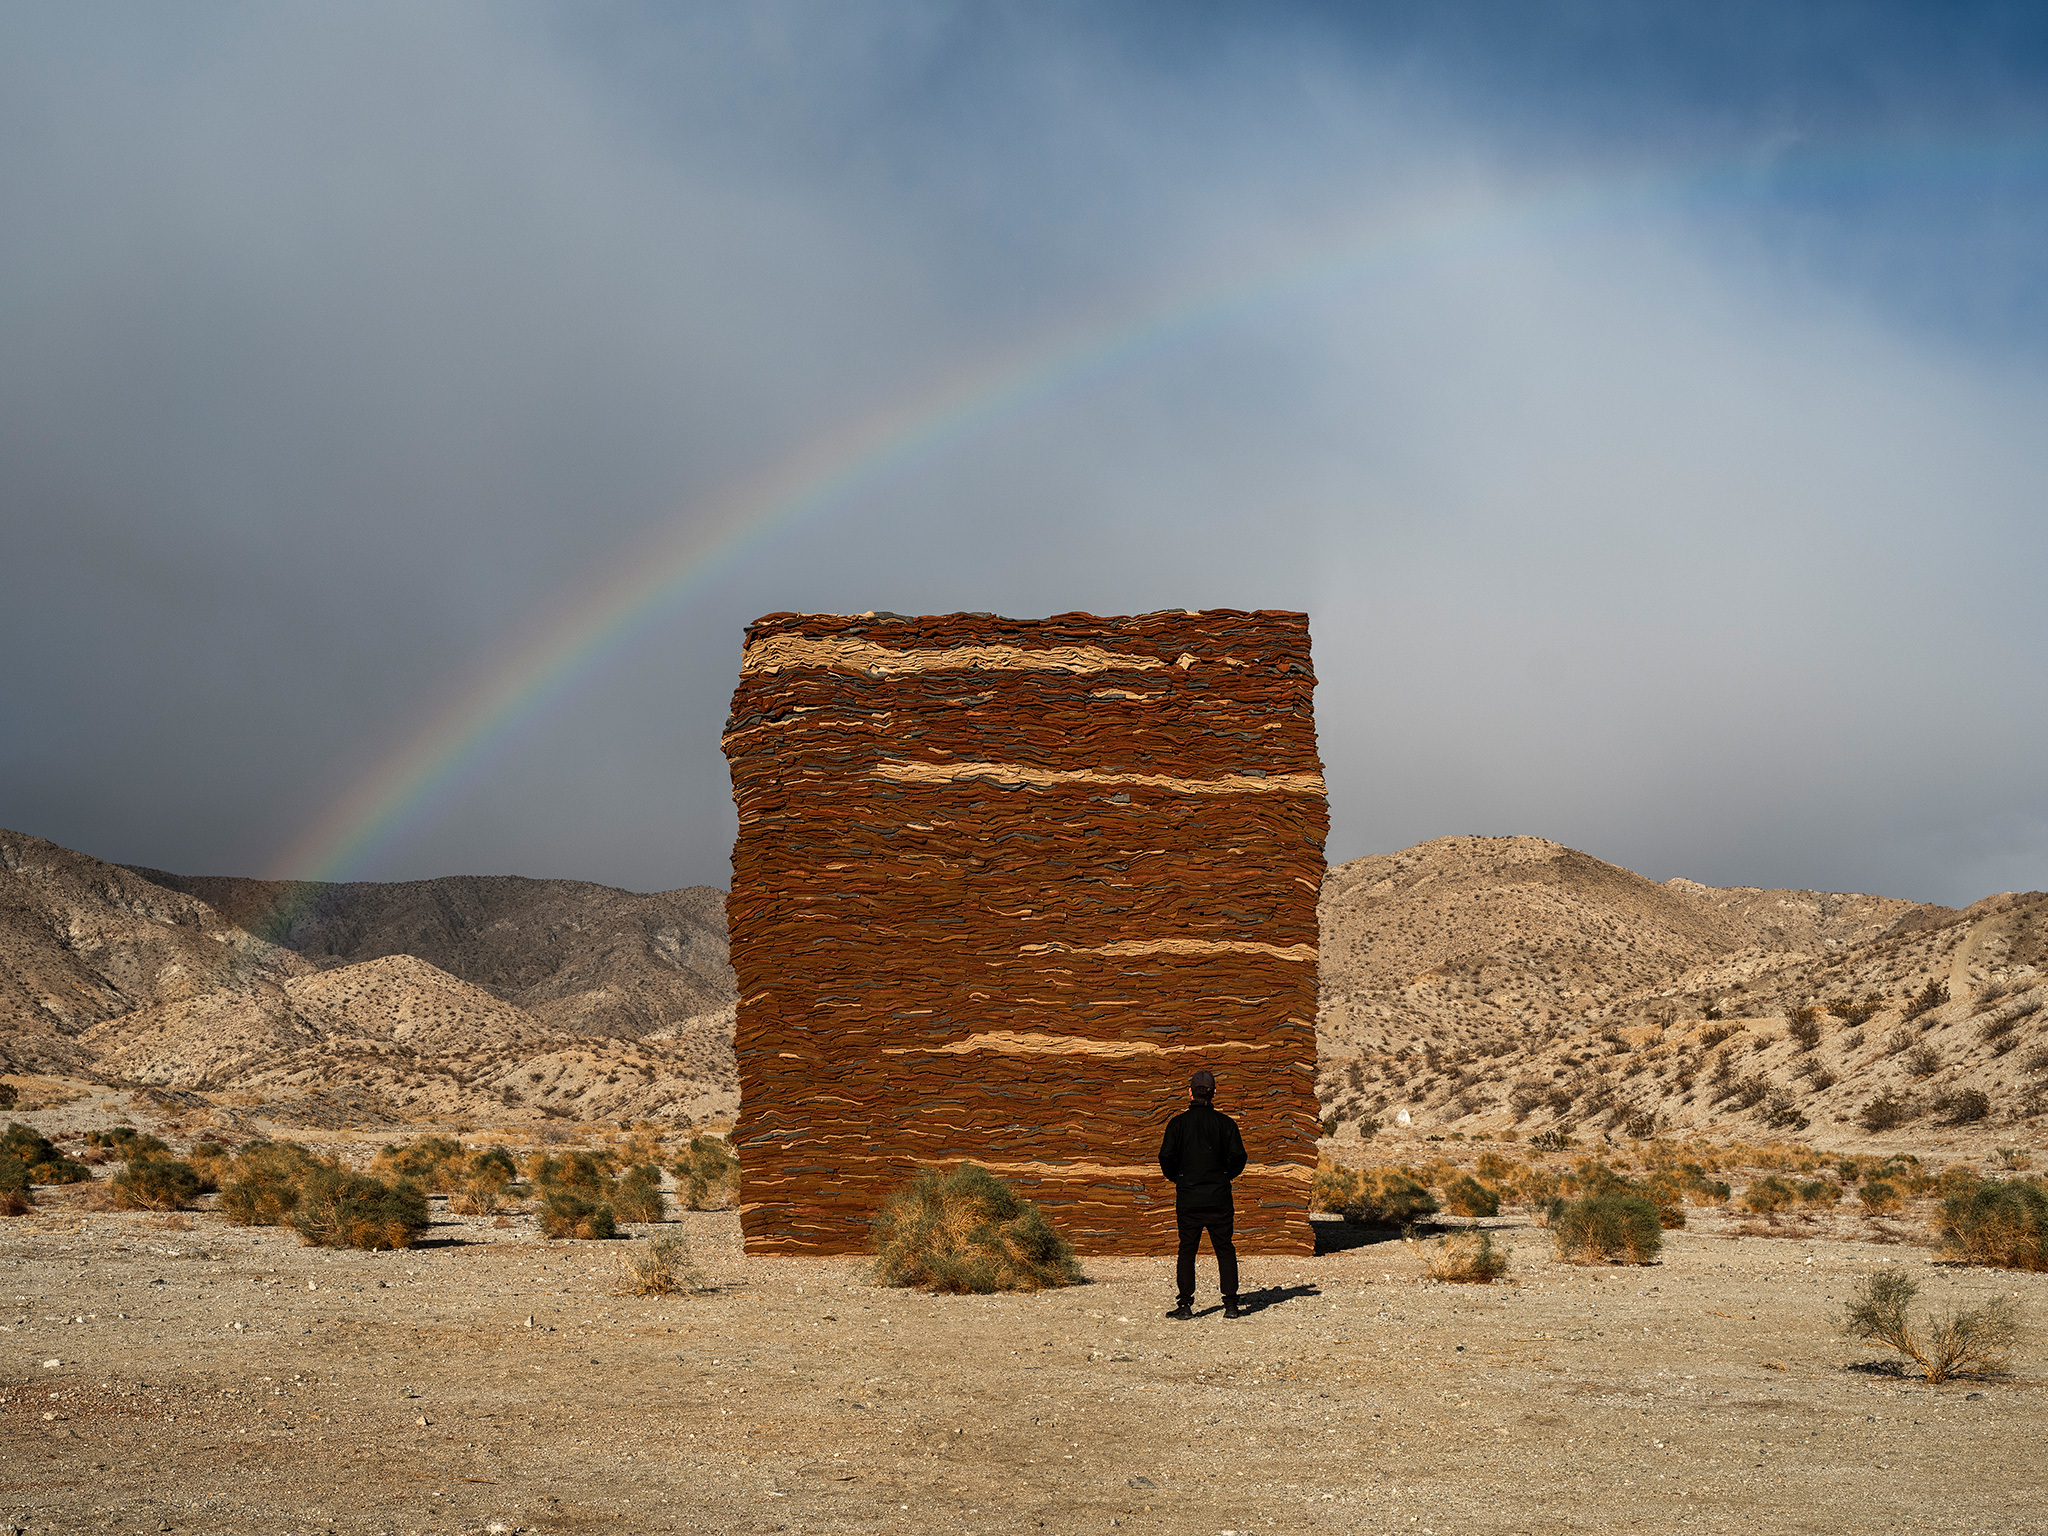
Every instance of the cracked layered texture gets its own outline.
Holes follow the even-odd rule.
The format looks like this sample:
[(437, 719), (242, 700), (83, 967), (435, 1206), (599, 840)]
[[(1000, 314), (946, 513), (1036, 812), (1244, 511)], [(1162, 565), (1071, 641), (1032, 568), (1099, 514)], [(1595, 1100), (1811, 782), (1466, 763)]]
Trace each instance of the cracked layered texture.
[(1153, 1158), (1198, 1066), (1218, 1075), (1218, 1106), (1239, 1119), (1251, 1162), (1235, 1187), (1239, 1246), (1251, 1252), (1311, 1252), (1306, 1200), (1315, 1162), (1316, 909), (1328, 817), (1312, 716), (1313, 676), (1305, 614), (1179, 611), (1132, 618), (770, 615), (750, 627), (725, 741), (740, 820), (728, 921), (737, 980), (743, 1226), (750, 1253), (857, 1253), (879, 1202), (920, 1167), (972, 1160), (1016, 1184), (1083, 1253), (1169, 1253), (1174, 1247), (1173, 1196)]

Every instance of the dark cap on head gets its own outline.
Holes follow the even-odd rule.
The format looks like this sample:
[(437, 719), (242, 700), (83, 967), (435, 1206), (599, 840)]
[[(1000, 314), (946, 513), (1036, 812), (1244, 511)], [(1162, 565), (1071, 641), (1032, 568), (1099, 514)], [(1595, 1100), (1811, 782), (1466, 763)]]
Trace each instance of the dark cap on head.
[(1196, 1098), (1205, 1099), (1213, 1097), (1216, 1085), (1216, 1080), (1212, 1072), (1206, 1069), (1201, 1069), (1192, 1074), (1189, 1085), (1191, 1094)]

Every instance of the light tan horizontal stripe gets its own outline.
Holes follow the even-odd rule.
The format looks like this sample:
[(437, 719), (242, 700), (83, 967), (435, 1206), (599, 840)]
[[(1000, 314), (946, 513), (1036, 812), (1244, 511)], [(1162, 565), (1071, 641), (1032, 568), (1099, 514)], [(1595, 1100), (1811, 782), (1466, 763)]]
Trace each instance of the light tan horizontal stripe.
[[(1003, 1162), (973, 1159), (980, 1166), (997, 1175), (1021, 1175), (1043, 1178), (1070, 1179), (1126, 1178), (1136, 1176), (1160, 1178), (1157, 1163), (1112, 1165), (1071, 1163), (1061, 1164), (1031, 1161)], [(1316, 1168), (1307, 1164), (1249, 1164), (1240, 1179), (1255, 1175), (1312, 1181)], [(918, 1159), (921, 1165), (943, 1168), (952, 1166), (957, 1160)]]
[(1094, 954), (1114, 957), (1153, 954), (1201, 955), (1231, 953), (1259, 953), (1285, 959), (1313, 963), (1318, 959), (1317, 946), (1310, 944), (1279, 946), (1253, 941), (1211, 941), (1173, 938), (1148, 940), (1128, 940), (1095, 947), (1075, 947), (1056, 941), (1044, 944), (1020, 946), (1019, 954), (1061, 953)]
[(870, 771), (873, 775), (901, 782), (934, 783), (983, 781), (1003, 784), (1133, 786), (1164, 789), (1176, 793), (1222, 795), (1275, 792), (1323, 796), (1327, 791), (1321, 773), (1265, 775), (1227, 774), (1210, 780), (1163, 775), (1048, 769), (1025, 765), (978, 762), (942, 763), (898, 760), (879, 763)]
[(1214, 1045), (1161, 1045), (1143, 1041), (1100, 1040), (1038, 1032), (987, 1031), (937, 1047), (883, 1047), (882, 1054), (894, 1055), (909, 1054), (936, 1055), (990, 1051), (1008, 1054), (1081, 1055), (1116, 1057), (1181, 1054), (1220, 1051), (1259, 1052), (1277, 1048), (1277, 1042), (1261, 1043), (1227, 1042)]
[(805, 667), (858, 672), (879, 676), (946, 670), (1006, 670), (1081, 673), (1117, 670), (1162, 670), (1168, 665), (1157, 657), (1107, 651), (1096, 646), (1062, 646), (1039, 648), (993, 645), (907, 650), (888, 647), (861, 640), (781, 634), (754, 643), (744, 648), (742, 674)]

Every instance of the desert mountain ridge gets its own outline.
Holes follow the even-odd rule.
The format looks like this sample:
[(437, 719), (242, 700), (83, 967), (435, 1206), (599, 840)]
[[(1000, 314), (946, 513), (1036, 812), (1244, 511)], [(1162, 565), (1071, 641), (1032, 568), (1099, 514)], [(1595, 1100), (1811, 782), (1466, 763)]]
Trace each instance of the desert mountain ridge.
[[(2048, 896), (2005, 893), (1961, 911), (1883, 896), (1656, 882), (1541, 837), (1451, 837), (1331, 867), (1320, 896), (1319, 1091), (1328, 1128), (1353, 1136), (1400, 1116), (1440, 1134), (1635, 1129), (1778, 1131), (1854, 1126), (1872, 1099), (1889, 1098), (1905, 1124), (2030, 1118), (2048, 1109), (2048, 1049), (2034, 1039), (2048, 963)], [(709, 886), (642, 895), (584, 882), (494, 876), (343, 885), (186, 876), (106, 863), (24, 834), (0, 831), (0, 1069), (285, 1098), (346, 1090), (406, 1118), (729, 1116), (738, 1104), (722, 893)]]
[(115, 866), (28, 835), (0, 830), (0, 1070), (232, 1094), (292, 1113), (295, 1100), (318, 1106), (343, 1091), (358, 1112), (392, 1118), (729, 1119), (738, 1102), (731, 1046), (733, 986), (725, 961), (722, 893), (706, 887), (642, 895), (583, 882), (464, 877), (379, 886), (193, 878)]

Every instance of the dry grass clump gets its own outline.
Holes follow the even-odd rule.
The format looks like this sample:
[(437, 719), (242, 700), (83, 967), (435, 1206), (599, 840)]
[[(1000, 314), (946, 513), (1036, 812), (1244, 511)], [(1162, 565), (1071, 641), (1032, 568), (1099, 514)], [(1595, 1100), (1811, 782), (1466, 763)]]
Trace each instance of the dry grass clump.
[(1661, 1251), (1663, 1229), (1655, 1205), (1638, 1195), (1606, 1193), (1554, 1204), (1548, 1214), (1557, 1257), (1566, 1262), (1585, 1264), (1608, 1262), (1646, 1264), (1654, 1261)]
[(2033, 1180), (1993, 1180), (1981, 1181), (1947, 1196), (1936, 1223), (1944, 1254), (1968, 1263), (2033, 1271), (2048, 1271), (2048, 1194)]
[(471, 1156), (457, 1139), (430, 1135), (408, 1143), (387, 1144), (377, 1153), (370, 1166), (370, 1174), (393, 1181), (408, 1180), (428, 1193), (446, 1194), (462, 1189), (470, 1172)]
[(1077, 1284), (1084, 1278), (1073, 1251), (1034, 1203), (1022, 1199), (1009, 1185), (973, 1163), (962, 1163), (945, 1175), (927, 1167), (884, 1203), (874, 1219), (871, 1236), (877, 1278), (882, 1284), (955, 1294), (1042, 1290)]
[(320, 1163), (303, 1177), (291, 1223), (305, 1245), (370, 1250), (402, 1249), (409, 1246), (429, 1225), (427, 1197), (410, 1181), (391, 1183), (341, 1167), (338, 1163)]
[(1397, 1167), (1353, 1169), (1332, 1162), (1318, 1169), (1311, 1187), (1311, 1210), (1340, 1213), (1349, 1224), (1362, 1226), (1374, 1224), (1403, 1225), (1437, 1213), (1440, 1205), (1423, 1184)]
[(1495, 1244), (1490, 1233), (1483, 1229), (1472, 1229), (1441, 1236), (1432, 1244), (1425, 1245), (1411, 1241), (1411, 1246), (1421, 1251), (1428, 1276), (1441, 1282), (1455, 1284), (1490, 1284), (1506, 1275), (1510, 1265), (1511, 1250)]
[(2009, 1297), (1997, 1297), (1975, 1309), (1953, 1309), (1930, 1320), (1930, 1331), (1924, 1340), (1910, 1329), (1908, 1310), (1920, 1287), (1905, 1273), (1891, 1272), (1870, 1276), (1858, 1287), (1844, 1311), (1840, 1324), (1847, 1337), (1890, 1347), (1922, 1367), (1930, 1384), (1940, 1384), (1959, 1374), (2004, 1375), (2022, 1340), (2024, 1331), (2019, 1308)]
[(650, 1163), (627, 1169), (615, 1183), (611, 1197), (611, 1202), (617, 1216), (624, 1221), (639, 1223), (661, 1222), (667, 1218), (667, 1201), (659, 1186), (661, 1173), (659, 1168)]
[(168, 1155), (170, 1149), (167, 1143), (155, 1136), (139, 1132), (133, 1126), (119, 1125), (109, 1129), (89, 1132), (84, 1139), (88, 1148), (107, 1151), (124, 1160), (153, 1156)]
[(638, 1296), (662, 1296), (685, 1292), (693, 1293), (705, 1289), (704, 1279), (695, 1261), (687, 1239), (677, 1232), (656, 1237), (623, 1258), (624, 1280), (619, 1293)]

